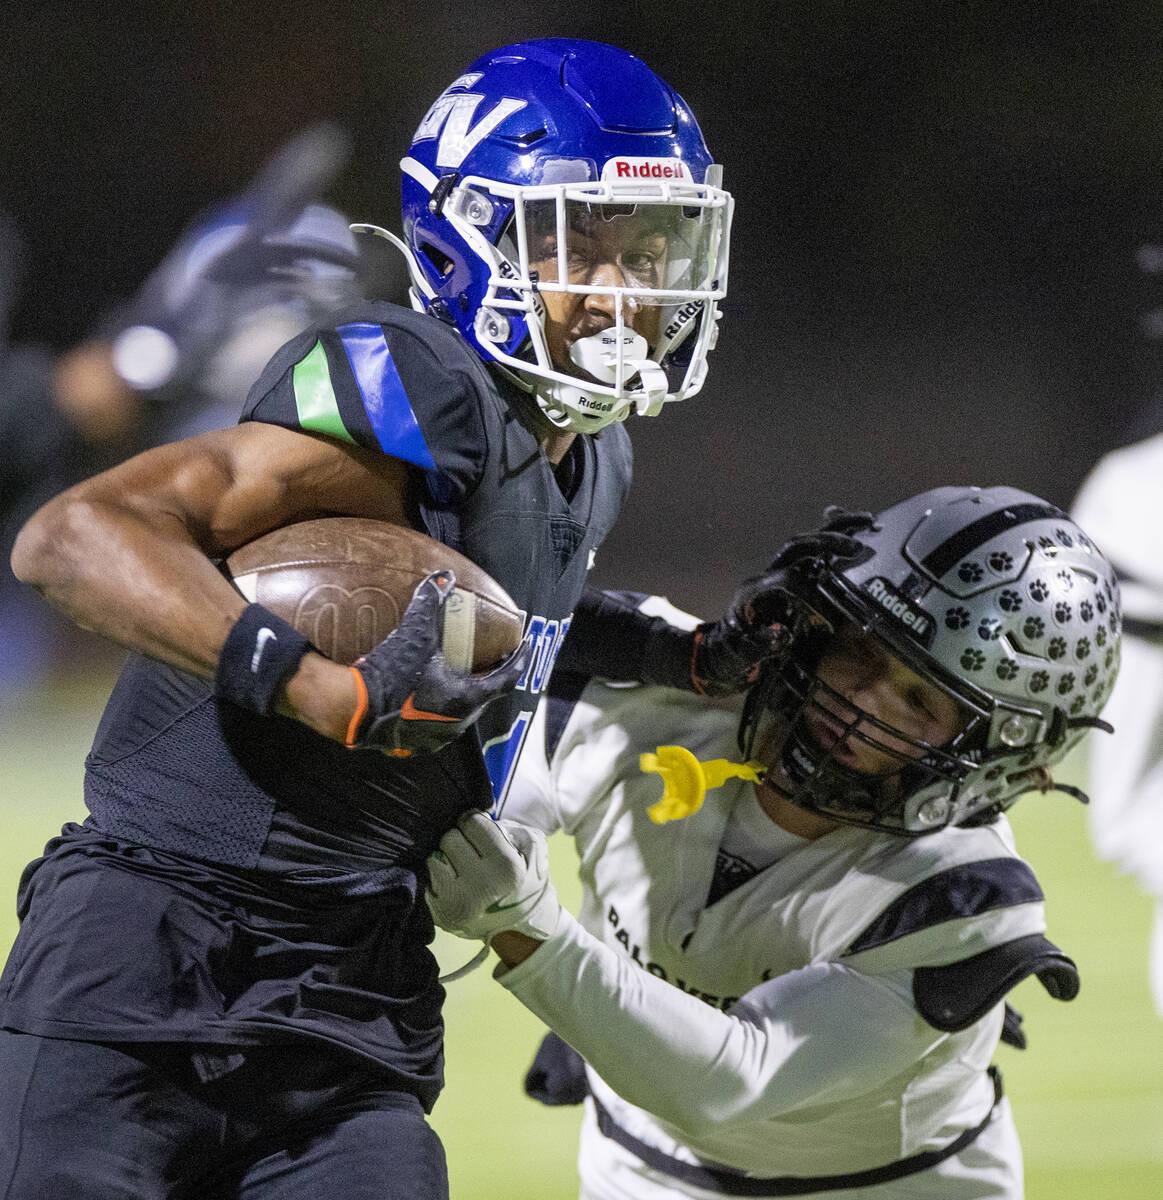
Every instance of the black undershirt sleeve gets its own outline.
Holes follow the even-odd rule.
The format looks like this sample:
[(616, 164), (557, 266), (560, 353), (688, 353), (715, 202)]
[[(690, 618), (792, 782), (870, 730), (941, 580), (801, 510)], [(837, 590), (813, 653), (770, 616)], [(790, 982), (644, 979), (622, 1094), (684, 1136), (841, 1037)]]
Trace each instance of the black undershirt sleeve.
[(625, 591), (604, 591), (587, 586), (575, 610), (571, 624), (555, 666), (555, 672), (626, 682), (657, 684), (691, 690), (690, 664), (693, 647), (693, 632), (676, 628), (663, 618), (650, 616), (639, 610), (644, 594)]

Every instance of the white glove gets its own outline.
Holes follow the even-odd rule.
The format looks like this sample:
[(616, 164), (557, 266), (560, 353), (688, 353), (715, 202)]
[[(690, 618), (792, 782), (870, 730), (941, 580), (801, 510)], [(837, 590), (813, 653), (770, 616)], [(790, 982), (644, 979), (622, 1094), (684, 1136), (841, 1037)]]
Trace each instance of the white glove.
[(544, 942), (555, 930), (560, 905), (549, 875), (547, 844), (543, 833), (510, 822), (496, 821), (478, 811), (467, 815), (441, 838), (439, 849), (427, 859), (430, 883), (425, 895), (436, 925), (459, 937), (488, 941), (501, 931), (515, 931)]

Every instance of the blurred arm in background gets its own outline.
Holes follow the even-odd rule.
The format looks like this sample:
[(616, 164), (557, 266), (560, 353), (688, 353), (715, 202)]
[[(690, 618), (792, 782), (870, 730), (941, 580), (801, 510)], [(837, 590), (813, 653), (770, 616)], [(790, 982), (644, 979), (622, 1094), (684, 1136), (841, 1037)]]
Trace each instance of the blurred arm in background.
[[(348, 138), (338, 127), (321, 123), (304, 130), (273, 155), (241, 193), (195, 218), (130, 301), (112, 307), (85, 340), (58, 355), (41, 346), (8, 346), (4, 318), (16, 302), (23, 280), (24, 245), (12, 223), (0, 219), (0, 432), (8, 460), (0, 482), (0, 539), (6, 564), (17, 530), (34, 510), (61, 490), (146, 448), (236, 423), (247, 391), (275, 350), (323, 315), (364, 295), (364, 267), (346, 216), (320, 199), (349, 156)], [(54, 644), (65, 632), (40, 597), (17, 585), (6, 568), (0, 586), (0, 620), (8, 636), (0, 658), (0, 694), (34, 681), (52, 664)]]
[(1106, 454), (1085, 480), (1074, 502), (1073, 515), (1092, 535), (1119, 573), (1123, 604), (1122, 665), (1106, 711), (1116, 733), (1108, 739), (1092, 739), (1089, 752), (1090, 833), (1098, 855), (1135, 879), (1155, 901), (1155, 921), (1149, 960), (1150, 984), (1156, 1009), (1163, 1017), (1163, 534), (1158, 515), (1163, 509), (1163, 433)]

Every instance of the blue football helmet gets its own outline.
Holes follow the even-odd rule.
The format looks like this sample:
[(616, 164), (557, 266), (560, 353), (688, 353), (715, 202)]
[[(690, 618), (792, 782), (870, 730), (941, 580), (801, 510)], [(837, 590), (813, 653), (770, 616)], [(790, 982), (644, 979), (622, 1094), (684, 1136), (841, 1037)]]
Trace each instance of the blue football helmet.
[[(548, 419), (563, 430), (592, 431), (635, 412), (651, 415), (702, 388), (725, 287), (732, 197), (720, 187), (721, 168), (713, 164), (694, 116), (683, 100), (636, 57), (612, 46), (575, 39), (545, 39), (506, 46), (480, 57), (441, 94), (423, 119), (401, 164), (404, 242), (376, 227), (364, 227), (397, 243), (410, 263), (412, 305), (451, 322), (481, 356), (534, 396)], [(564, 323), (552, 314), (572, 313)]]

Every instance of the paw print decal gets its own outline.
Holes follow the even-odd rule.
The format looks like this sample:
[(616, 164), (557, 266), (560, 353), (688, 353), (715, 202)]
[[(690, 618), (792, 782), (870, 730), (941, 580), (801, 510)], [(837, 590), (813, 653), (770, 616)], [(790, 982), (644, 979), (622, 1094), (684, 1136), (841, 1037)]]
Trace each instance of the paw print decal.
[(1083, 622), (1089, 623), (1094, 618), (1094, 608), (1090, 601), (1083, 600), (1079, 606), (1079, 615)]
[(1044, 691), (1049, 684), (1049, 672), (1042, 670), (1034, 672), (1031, 676), (1029, 684), (1029, 689), (1032, 693), (1036, 694)]
[(970, 561), (966, 561), (961, 563), (958, 569), (958, 576), (961, 581), (967, 583), (975, 583), (980, 581), (984, 575), (984, 571), (980, 564)]
[(1074, 674), (1070, 672), (1066, 672), (1057, 683), (1056, 691), (1060, 695), (1065, 695), (1073, 691), (1075, 684), (1075, 678)]
[(970, 622), (970, 614), (968, 610), (962, 607), (948, 609), (945, 615), (945, 623), (947, 627), (952, 630), (960, 630), (966, 628)]
[(1107, 597), (1100, 593), (1096, 596), (1095, 601), (1096, 607), (1099, 614), (1105, 614), (1107, 607)]
[(965, 670), (974, 671), (980, 671), (985, 663), (985, 656), (981, 651), (974, 649), (967, 649), (963, 653), (960, 659), (960, 664)]
[(991, 570), (999, 574), (1006, 573), (1013, 569), (1014, 561), (1012, 555), (1004, 551), (994, 551), (987, 556), (987, 563)]
[(1007, 658), (1001, 661), (997, 664), (996, 671), (997, 676), (1001, 679), (1007, 681), (1014, 679), (1019, 674), (1019, 667), (1017, 661)]
[(1070, 706), (1070, 710), (1071, 715), (1076, 715), (1081, 712), (1085, 704), (1085, 696), (1079, 694), (1072, 702)]
[(1020, 610), (1022, 606), (1022, 598), (1021, 593), (1013, 589), (1004, 589), (999, 596), (999, 606), (1006, 612), (1015, 612)]
[(1060, 587), (1064, 591), (1069, 591), (1074, 587), (1075, 581), (1072, 572), (1066, 570), (1062, 570), (1056, 573), (1056, 579)]
[(1092, 663), (1088, 668), (1084, 676), (1083, 681), (1084, 686), (1089, 687), (1093, 685), (1097, 678), (1099, 669), (1097, 664)]
[(982, 619), (979, 624), (977, 631), (979, 637), (983, 640), (995, 640), (1000, 637), (1002, 630), (1002, 625), (1000, 619), (987, 617)]
[(1062, 600), (1054, 605), (1053, 612), (1054, 620), (1060, 624), (1064, 624), (1070, 621), (1072, 614), (1072, 606)]
[(1042, 603), (1049, 597), (1049, 588), (1045, 581), (1041, 579), (1035, 579), (1030, 584), (1028, 588), (1029, 595), (1035, 602)]
[(1075, 655), (1077, 659), (1082, 660), (1086, 659), (1091, 653), (1091, 644), (1089, 638), (1083, 637), (1076, 642), (1075, 651)]
[(1095, 640), (1098, 646), (1101, 647), (1105, 646), (1107, 641), (1107, 632), (1105, 627), (1100, 625), (1095, 632)]
[(1062, 658), (1066, 655), (1068, 647), (1065, 639), (1060, 637), (1056, 637), (1051, 639), (1048, 644), (1047, 651), (1049, 658), (1056, 661)]
[(1045, 622), (1041, 617), (1033, 616), (1029, 616), (1024, 622), (1022, 627), (1024, 636), (1028, 639), (1033, 640), (1041, 639), (1045, 632)]
[(1074, 541), (1072, 536), (1066, 529), (1056, 529), (1055, 534), (1062, 547), (1073, 547)]

